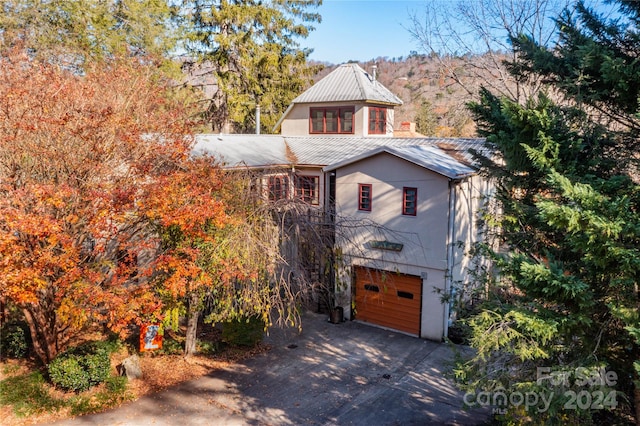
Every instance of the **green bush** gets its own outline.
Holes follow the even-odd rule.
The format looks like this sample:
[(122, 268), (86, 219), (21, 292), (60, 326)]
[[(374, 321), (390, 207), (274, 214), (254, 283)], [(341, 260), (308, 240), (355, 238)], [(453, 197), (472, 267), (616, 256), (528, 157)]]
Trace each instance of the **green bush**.
[(48, 365), (48, 370), (50, 379), (53, 384), (63, 389), (78, 392), (86, 390), (95, 385), (102, 383), (110, 377), (111, 370), (110, 359), (110, 354), (117, 349), (117, 343), (109, 342), (93, 342), (74, 348), (60, 355)]
[(31, 345), (30, 337), (26, 324), (11, 323), (4, 326), (0, 329), (0, 354), (2, 357), (17, 358), (22, 358), (26, 357)]
[(262, 341), (264, 333), (264, 322), (259, 317), (254, 316), (250, 317), (244, 318), (226, 322), (222, 324), (222, 332), (221, 336), (223, 341), (229, 344), (243, 346), (254, 346)]
[(66, 390), (70, 390), (78, 392), (86, 390), (90, 388), (91, 384), (89, 379), (89, 375), (82, 364), (82, 357), (71, 355), (65, 355), (55, 358), (48, 366), (48, 371), (50, 379), (54, 385)]

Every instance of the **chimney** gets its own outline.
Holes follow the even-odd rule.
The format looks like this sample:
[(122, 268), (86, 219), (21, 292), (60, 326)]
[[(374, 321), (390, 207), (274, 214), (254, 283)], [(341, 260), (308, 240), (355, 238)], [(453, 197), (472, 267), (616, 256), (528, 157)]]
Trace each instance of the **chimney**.
[(375, 63), (372, 67), (372, 73), (373, 81), (376, 81), (377, 77), (377, 66)]

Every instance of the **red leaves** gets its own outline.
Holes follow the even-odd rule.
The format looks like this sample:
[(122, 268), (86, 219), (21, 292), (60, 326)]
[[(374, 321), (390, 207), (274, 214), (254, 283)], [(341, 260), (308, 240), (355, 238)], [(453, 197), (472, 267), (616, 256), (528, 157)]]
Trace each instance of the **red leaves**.
[[(189, 111), (166, 95), (167, 91), (153, 76), (154, 70), (135, 63), (116, 61), (101, 69), (89, 69), (80, 77), (51, 65), (32, 62), (25, 56), (15, 54), (0, 59), (0, 160), (0, 293), (21, 306), (48, 313), (32, 318), (57, 318), (56, 330), (79, 330), (91, 321), (104, 321), (117, 330), (144, 315), (151, 315), (160, 308), (154, 290), (144, 282), (154, 261), (158, 225), (175, 225), (198, 235), (204, 220), (225, 223), (224, 207), (214, 194), (222, 183), (212, 165), (190, 160)], [(196, 271), (182, 268), (175, 281), (197, 278)], [(52, 328), (33, 323), (39, 331)]]

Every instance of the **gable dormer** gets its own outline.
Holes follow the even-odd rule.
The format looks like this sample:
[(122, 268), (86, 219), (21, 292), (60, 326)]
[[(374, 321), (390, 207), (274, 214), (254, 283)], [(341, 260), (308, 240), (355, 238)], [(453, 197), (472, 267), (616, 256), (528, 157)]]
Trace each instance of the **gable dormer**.
[(368, 73), (355, 63), (341, 65), (317, 83), (295, 98), (274, 128), (280, 127), (282, 136), (332, 135), (363, 136), (393, 136), (394, 107), (402, 104), (401, 100), (376, 80), (375, 76)]

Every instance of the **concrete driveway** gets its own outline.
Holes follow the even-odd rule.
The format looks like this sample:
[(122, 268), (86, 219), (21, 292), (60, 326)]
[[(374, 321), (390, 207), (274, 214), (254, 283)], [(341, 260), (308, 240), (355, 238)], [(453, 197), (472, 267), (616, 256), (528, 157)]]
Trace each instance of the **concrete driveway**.
[(185, 383), (163, 392), (145, 397), (111, 411), (55, 423), (61, 425), (330, 425), (472, 425), (487, 424), (490, 419), (489, 412), (478, 410), (466, 411), (462, 409), (462, 395), (443, 374), (449, 367), (453, 352), (448, 346), (415, 338), (355, 322), (329, 324), (326, 315), (307, 313), (303, 318), (303, 331), (300, 335), (296, 330), (272, 330), (266, 341), (274, 346), (271, 351), (196, 380)]

